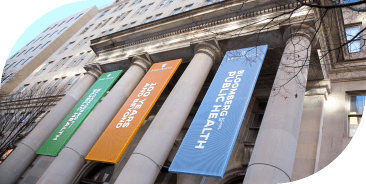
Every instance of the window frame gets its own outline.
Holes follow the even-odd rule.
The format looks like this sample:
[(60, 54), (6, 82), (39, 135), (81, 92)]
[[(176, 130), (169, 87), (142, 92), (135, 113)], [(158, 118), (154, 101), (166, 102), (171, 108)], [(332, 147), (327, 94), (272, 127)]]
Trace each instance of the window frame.
[[(362, 43), (363, 37), (362, 33), (356, 37), (353, 41), (349, 42), (354, 36), (353, 35), (349, 36), (351, 37), (349, 40), (347, 31), (354, 28), (358, 28), (358, 32), (360, 32), (362, 29), (362, 24), (358, 23), (356, 24), (352, 24), (345, 27), (345, 29), (346, 41), (350, 43), (347, 44), (348, 52), (349, 53), (357, 53), (362, 52), (363, 45)], [(354, 49), (351, 50), (352, 46), (352, 44), (357, 43), (355, 42), (359, 42), (359, 46), (358, 50)]]

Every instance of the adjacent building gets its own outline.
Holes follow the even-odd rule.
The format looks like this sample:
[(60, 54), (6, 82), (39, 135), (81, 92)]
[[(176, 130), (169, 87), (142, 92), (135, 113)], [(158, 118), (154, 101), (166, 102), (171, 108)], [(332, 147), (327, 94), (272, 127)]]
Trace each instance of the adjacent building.
[[(185, 0), (116, 0), (95, 12), (96, 7), (86, 10), (74, 24), (79, 26), (68, 33), (69, 37), (33, 68), (25, 78), (17, 82), (13, 89), (8, 89), (16, 96), (1, 104), (2, 121), (10, 122), (13, 117), (23, 122), (32, 107), (25, 105), (45, 106), (32, 129), (9, 148), (9, 155), (0, 165), (0, 181), (7, 183), (152, 183), (176, 184), (191, 183), (218, 184), (281, 183), (302, 179), (326, 167), (345, 149), (355, 133), (362, 117), (366, 94), (365, 66), (365, 14), (357, 10), (365, 8), (365, 4), (352, 1), (350, 7), (337, 8), (333, 1), (289, 1)], [(262, 45), (268, 46), (262, 67), (242, 123), (223, 178), (216, 178), (172, 173), (168, 170), (221, 63), (231, 61), (222, 59), (230, 51)], [(183, 61), (144, 121), (117, 164), (102, 163), (84, 160), (88, 153), (153, 64), (177, 59)], [(37, 151), (75, 105), (102, 74), (123, 69), (124, 73), (94, 109), (56, 157), (37, 155)], [(29, 68), (15, 62), (26, 57), (26, 52), (31, 43), (24, 50), (10, 58), (5, 68), (8, 76), (12, 68), (21, 66), (17, 73)], [(7, 83), (18, 79), (15, 75), (5, 79), (0, 90), (5, 90)], [(238, 53), (234, 57), (246, 58), (245, 53)], [(62, 21), (49, 30), (50, 35)], [(39, 99), (48, 99), (46, 104), (40, 105), (45, 102)], [(44, 44), (38, 40), (35, 45)], [(48, 34), (47, 29), (41, 38)], [(76, 22), (83, 20), (84, 24)]]

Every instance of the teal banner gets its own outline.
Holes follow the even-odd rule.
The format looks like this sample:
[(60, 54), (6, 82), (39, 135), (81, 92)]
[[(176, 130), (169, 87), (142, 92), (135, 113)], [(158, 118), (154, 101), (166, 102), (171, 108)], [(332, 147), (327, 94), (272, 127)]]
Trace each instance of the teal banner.
[(102, 74), (99, 78), (93, 85), (76, 105), (70, 112), (51, 135), (40, 148), (36, 153), (39, 154), (49, 156), (57, 156), (69, 140), (77, 130), (90, 113), (105, 94), (113, 85), (124, 71), (121, 70)]

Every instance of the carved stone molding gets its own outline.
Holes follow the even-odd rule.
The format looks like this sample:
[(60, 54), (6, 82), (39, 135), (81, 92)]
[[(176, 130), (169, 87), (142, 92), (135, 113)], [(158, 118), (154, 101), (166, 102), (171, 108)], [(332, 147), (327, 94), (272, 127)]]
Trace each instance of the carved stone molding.
[(204, 53), (208, 55), (212, 58), (215, 63), (220, 62), (223, 56), (223, 54), (219, 46), (217, 41), (215, 40), (208, 42), (202, 42), (196, 45), (194, 51), (195, 54), (200, 53)]
[(92, 63), (94, 64), (88, 64), (84, 66), (84, 69), (88, 72), (86, 73), (92, 76), (97, 79), (101, 76), (104, 72), (100, 65), (96, 63)]
[(145, 71), (145, 73), (149, 70), (153, 63), (152, 62), (148, 54), (145, 54), (145, 56), (134, 56), (132, 59), (132, 64), (130, 65), (135, 65), (140, 67), (141, 68)]

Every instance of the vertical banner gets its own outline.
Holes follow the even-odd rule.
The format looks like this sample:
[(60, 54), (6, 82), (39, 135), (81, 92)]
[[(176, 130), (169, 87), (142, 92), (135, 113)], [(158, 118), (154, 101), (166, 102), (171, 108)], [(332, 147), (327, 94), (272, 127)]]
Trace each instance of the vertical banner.
[(50, 156), (57, 156), (62, 149), (94, 108), (100, 100), (111, 87), (117, 80), (123, 71), (119, 70), (120, 71), (116, 71), (102, 74), (81, 99), (65, 118), (51, 135), (40, 148), (37, 152), (37, 154), (45, 155)]
[(170, 80), (182, 61), (181, 59), (172, 61), (157, 63), (153, 64), (148, 72), (135, 89), (106, 129), (88, 154), (85, 159), (89, 161), (95, 161), (116, 164), (131, 141), (141, 125)]
[(204, 176), (222, 178), (223, 176), (244, 117), (248, 105), (250, 100), (267, 50), (267, 45), (254, 47), (230, 51), (227, 52), (202, 102), (178, 151), (169, 169), (169, 172)]

